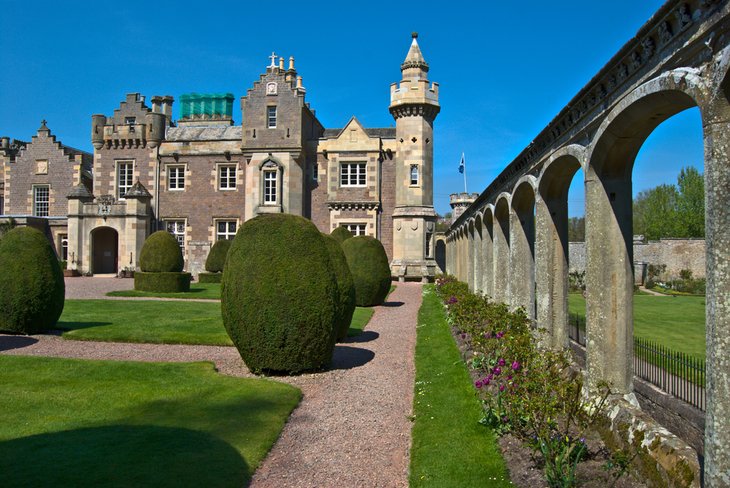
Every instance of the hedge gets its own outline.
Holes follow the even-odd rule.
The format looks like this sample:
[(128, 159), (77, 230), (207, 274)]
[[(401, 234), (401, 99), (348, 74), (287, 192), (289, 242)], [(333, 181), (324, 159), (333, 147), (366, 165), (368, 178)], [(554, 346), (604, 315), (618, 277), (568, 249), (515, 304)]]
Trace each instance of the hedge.
[(370, 236), (358, 236), (347, 240), (341, 245), (354, 280), (357, 306), (368, 306), (381, 305), (385, 300), (391, 285), (391, 274), (388, 259), (382, 244), (376, 239)]
[(186, 272), (145, 272), (137, 271), (134, 275), (134, 286), (135, 290), (157, 292), (186, 292), (190, 291), (191, 274)]
[(211, 273), (215, 273), (222, 272), (224, 267), (228, 251), (232, 241), (230, 240), (224, 239), (216, 242), (212, 247), (207, 257), (205, 265), (205, 270)]
[(222, 279), (222, 273), (206, 273), (202, 272), (198, 274), (198, 283), (221, 283)]
[(323, 234), (323, 236), (337, 280), (338, 292), (339, 297), (336, 303), (337, 311), (337, 319), (335, 328), (338, 342), (344, 340), (347, 336), (355, 308), (355, 289), (352, 275), (341, 247), (340, 243), (332, 236)]
[(177, 240), (173, 235), (166, 231), (157, 231), (150, 235), (145, 241), (141, 251), (139, 260), (141, 272), (180, 272), (183, 270), (184, 262), (181, 249)]
[(333, 230), (330, 235), (337, 240), (340, 244), (345, 241), (353, 237), (353, 235), (345, 226), (339, 226)]

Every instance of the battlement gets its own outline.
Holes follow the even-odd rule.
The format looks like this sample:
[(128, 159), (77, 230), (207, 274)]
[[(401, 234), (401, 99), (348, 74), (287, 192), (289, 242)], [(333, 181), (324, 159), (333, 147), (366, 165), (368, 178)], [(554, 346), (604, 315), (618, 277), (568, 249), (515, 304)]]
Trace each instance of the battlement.
[(145, 105), (145, 97), (137, 93), (129, 93), (111, 118), (101, 114), (92, 114), (92, 143), (96, 149), (117, 147), (156, 147), (164, 138), (166, 127), (171, 124), (173, 97), (169, 96), (162, 97), (158, 96), (152, 98), (153, 105), (151, 109)]

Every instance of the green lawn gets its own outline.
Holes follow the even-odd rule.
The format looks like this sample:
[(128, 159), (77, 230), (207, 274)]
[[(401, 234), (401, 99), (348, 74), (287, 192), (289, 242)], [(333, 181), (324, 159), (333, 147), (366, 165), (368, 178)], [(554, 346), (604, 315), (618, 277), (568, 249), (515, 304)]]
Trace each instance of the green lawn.
[[(58, 329), (64, 330), (63, 337), (67, 339), (113, 342), (184, 344), (223, 345), (233, 345), (223, 326), (219, 303), (154, 301), (92, 300), (66, 300), (63, 313), (57, 325)], [(356, 307), (348, 334), (350, 337), (360, 335), (375, 311), (371, 308)]]
[[(697, 296), (670, 296), (634, 295), (634, 336), (656, 342), (676, 351), (683, 352), (698, 357), (705, 358), (705, 297)], [(579, 294), (569, 294), (569, 312), (585, 316), (585, 299)]]
[(233, 345), (223, 326), (219, 302), (208, 303), (198, 302), (140, 300), (136, 301), (108, 300), (66, 300), (63, 313), (56, 327), (65, 331), (63, 337), (68, 339), (116, 342), (185, 344), (220, 345)]
[(120, 297), (155, 297), (172, 298), (195, 299), (211, 299), (220, 300), (220, 283), (195, 283), (191, 285), (190, 292), (166, 293), (148, 292), (133, 290), (114, 291), (107, 293), (107, 296)]
[(414, 395), (414, 422), (412, 432), (410, 475), (410, 487), (464, 488), (488, 486), (492, 487), (511, 486), (506, 466), (498, 448), (493, 431), (478, 423), (484, 413), (468, 373), (446, 323), (444, 310), (431, 284), (424, 288), (423, 303), (419, 312), (416, 351), (416, 381)]
[(276, 440), (286, 420), (301, 398), (301, 391), (291, 386), (266, 380), (234, 378), (216, 374), (211, 363), (146, 363), (74, 360), (51, 358), (0, 356), (3, 383), (0, 407), (4, 420), (0, 425), (0, 486), (69, 486), (200, 487), (244, 486)]

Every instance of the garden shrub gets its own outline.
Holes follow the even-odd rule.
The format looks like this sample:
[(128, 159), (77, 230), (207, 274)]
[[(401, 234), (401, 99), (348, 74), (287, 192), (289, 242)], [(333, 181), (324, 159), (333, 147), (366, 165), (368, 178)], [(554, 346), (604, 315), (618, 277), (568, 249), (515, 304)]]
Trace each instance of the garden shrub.
[(157, 231), (147, 238), (140, 253), (140, 271), (134, 274), (135, 290), (157, 292), (186, 292), (190, 290), (191, 275), (182, 271), (184, 262), (181, 249), (175, 237), (167, 231)]
[(365, 307), (379, 305), (385, 301), (391, 285), (391, 274), (388, 259), (381, 242), (371, 236), (357, 236), (346, 240), (342, 244), (342, 248), (352, 275), (355, 287), (356, 299), (356, 305)]
[(30, 227), (16, 227), (6, 233), (0, 241), (0, 317), (0, 331), (23, 334), (33, 334), (52, 328), (57, 322), (63, 310), (65, 295), (65, 286), (62, 272), (56, 255), (49, 242), (42, 232)]
[(140, 291), (158, 292), (165, 293), (186, 292), (190, 291), (191, 274), (183, 272), (145, 272), (137, 271), (134, 275), (134, 289)]
[(205, 264), (205, 270), (210, 273), (218, 273), (223, 271), (228, 251), (232, 241), (225, 239), (217, 241), (212, 247), (207, 257)]
[(334, 238), (341, 244), (345, 241), (353, 237), (353, 235), (345, 226), (339, 226), (333, 230), (330, 235)]
[(336, 331), (337, 340), (342, 342), (347, 336), (355, 308), (355, 289), (352, 274), (350, 270), (340, 244), (333, 236), (323, 234), (322, 236), (326, 245), (336, 277), (338, 289), (338, 299), (336, 303), (337, 312)]
[(244, 223), (232, 243), (224, 269), (221, 294), (221, 305), (224, 326), (249, 369), (254, 372), (274, 372), (293, 373), (325, 367), (331, 362), (335, 341), (336, 303), (338, 299), (337, 281), (323, 237), (312, 222), (302, 217), (286, 214), (270, 214), (259, 216)]
[(150, 235), (145, 241), (141, 251), (139, 260), (141, 272), (181, 272), (184, 265), (184, 261), (180, 247), (175, 237), (167, 231), (157, 231)]
[(202, 273), (202, 272), (198, 274), (198, 283), (221, 283), (222, 279), (222, 273), (218, 272), (219, 273)]

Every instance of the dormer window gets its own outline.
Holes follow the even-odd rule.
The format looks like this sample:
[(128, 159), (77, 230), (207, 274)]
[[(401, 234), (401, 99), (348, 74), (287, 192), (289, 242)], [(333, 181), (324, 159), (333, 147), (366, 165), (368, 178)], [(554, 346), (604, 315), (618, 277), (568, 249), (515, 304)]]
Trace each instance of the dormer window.
[(125, 117), (124, 121), (125, 125), (134, 125), (136, 122), (136, 117)]
[(270, 128), (276, 128), (277, 124), (277, 107), (275, 106), (268, 106), (267, 109), (267, 127)]

